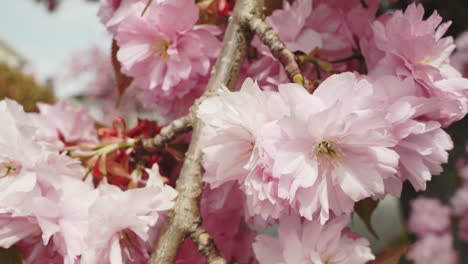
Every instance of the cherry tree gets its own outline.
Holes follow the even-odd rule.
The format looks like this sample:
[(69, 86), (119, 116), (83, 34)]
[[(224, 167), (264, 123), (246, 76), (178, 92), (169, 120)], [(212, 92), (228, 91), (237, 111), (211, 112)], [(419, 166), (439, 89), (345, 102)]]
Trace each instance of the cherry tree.
[[(417, 263), (457, 263), (458, 257), (452, 245), (450, 214), (464, 217), (467, 201), (463, 187), (454, 198), (452, 209), (436, 200), (423, 198), (413, 201), (409, 228), (420, 240), (413, 247), (405, 245), (376, 254), (372, 252), (370, 242), (350, 229), (351, 215), (357, 213), (374, 233), (369, 218), (377, 203), (388, 195), (399, 197), (406, 181), (417, 191), (423, 191), (433, 176), (441, 173), (454, 143), (444, 129), (463, 118), (468, 112), (468, 80), (462, 75), (466, 54), (461, 48), (454, 57), (456, 69), (449, 61), (456, 47), (453, 37), (444, 36), (450, 25), (435, 12), (427, 18), (422, 4), (411, 4), (406, 9), (381, 13), (379, 0), (306, 0), (284, 1), (240, 0), (102, 0), (98, 16), (113, 38), (111, 56), (107, 57), (94, 50), (89, 60), (73, 59), (77, 71), (93, 68), (96, 73), (87, 95), (100, 101), (106, 113), (104, 122), (97, 121), (84, 106), (77, 108), (63, 100), (53, 105), (38, 103), (39, 113), (26, 113), (18, 103), (10, 99), (0, 100), (0, 224), (0, 247), (9, 248), (14, 246), (26, 263), (110, 264), (131, 263), (211, 263), (285, 263), (324, 264), (395, 263), (409, 250), (408, 257)], [(143, 108), (158, 117), (158, 121), (142, 119), (130, 127), (122, 116), (108, 117)], [(466, 238), (466, 220), (461, 224)]]

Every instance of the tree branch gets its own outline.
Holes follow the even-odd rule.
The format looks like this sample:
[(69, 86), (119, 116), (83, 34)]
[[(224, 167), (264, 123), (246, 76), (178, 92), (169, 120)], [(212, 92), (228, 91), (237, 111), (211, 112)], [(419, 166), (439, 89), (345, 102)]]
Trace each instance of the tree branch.
[[(196, 117), (199, 104), (208, 97), (216, 93), (216, 91), (224, 85), (230, 89), (234, 88), (245, 56), (247, 45), (251, 39), (251, 35), (245, 27), (242, 27), (238, 18), (235, 14), (243, 12), (261, 15), (263, 4), (263, 0), (237, 0), (224, 37), (222, 49), (215, 65), (204, 95), (191, 107), (189, 115), (190, 120), (193, 120), (193, 128), (192, 139), (178, 180), (176, 184), (176, 188), (179, 193), (174, 206), (168, 213), (154, 250), (149, 261), (150, 264), (170, 264), (174, 263), (179, 249), (186, 237), (192, 233), (196, 232), (201, 223), (200, 210), (198, 204), (203, 188), (202, 176), (203, 172), (201, 164), (201, 151), (199, 146), (199, 139), (204, 123)], [(197, 243), (197, 239), (193, 242)]]
[(207, 259), (208, 263), (213, 264), (227, 264), (227, 261), (221, 257), (219, 251), (214, 242), (212, 237), (208, 233), (202, 226), (198, 226), (196, 230), (192, 233), (190, 235), (191, 238), (197, 246), (199, 252), (203, 254)]
[(273, 56), (279, 60), (284, 67), (287, 74), (290, 80), (295, 83), (299, 84), (309, 89), (310, 82), (302, 73), (296, 59), (295, 55), (289, 50), (287, 48), (284, 42), (281, 41), (278, 34), (271, 26), (266, 23), (259, 17), (247, 12), (243, 12), (238, 14), (240, 19), (242, 23), (248, 26), (260, 39), (266, 46), (268, 46)]
[(160, 133), (153, 138), (146, 139), (142, 140), (142, 143), (144, 150), (151, 153), (163, 149), (166, 144), (174, 139), (178, 135), (190, 131), (192, 128), (192, 121), (190, 115), (186, 115), (173, 121), (168, 125), (161, 129)]

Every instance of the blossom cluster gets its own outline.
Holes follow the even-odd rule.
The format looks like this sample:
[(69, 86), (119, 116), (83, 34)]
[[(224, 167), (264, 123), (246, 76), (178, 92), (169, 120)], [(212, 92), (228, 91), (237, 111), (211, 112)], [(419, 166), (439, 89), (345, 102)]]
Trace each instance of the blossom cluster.
[[(204, 181), (214, 189), (234, 184), (244, 194), (245, 222), (262, 228), (278, 222), (280, 235), (276, 237), (258, 235), (253, 245), (255, 255), (260, 263), (364, 263), (374, 257), (359, 248), (367, 245), (355, 236), (346, 237), (345, 223), (354, 209), (355, 203), (366, 198), (381, 199), (388, 194), (400, 196), (403, 182), (408, 180), (416, 190), (425, 190), (427, 181), (443, 171), (441, 165), (447, 161), (452, 142), (448, 134), (441, 129), (466, 116), (468, 82), (448, 61), (455, 46), (451, 37), (443, 37), (450, 23), (441, 23), (441, 17), (436, 13), (425, 20), (422, 5), (411, 4), (406, 10), (373, 18), (374, 4), (365, 9), (356, 3), (352, 12), (345, 12), (340, 3), (299, 0), (275, 12), (266, 19), (278, 32), (289, 48), (306, 60), (315, 60), (314, 67), (304, 73), (313, 80), (315, 74), (321, 80), (312, 95), (298, 84), (289, 84), (280, 64), (257, 39), (253, 41), (261, 57), (247, 66), (247, 75), (257, 80), (247, 78), (238, 92), (221, 89), (217, 96), (205, 100), (199, 107), (198, 116), (205, 124), (201, 142), (203, 151)], [(338, 246), (345, 239), (354, 253), (344, 255), (357, 258), (350, 262), (340, 256), (345, 250), (331, 254), (312, 237), (320, 230), (333, 237)], [(332, 71), (325, 69), (326, 61), (333, 64)], [(287, 17), (294, 17), (289, 26)], [(250, 71), (255, 64), (258, 71)], [(313, 236), (307, 229), (314, 230)], [(355, 54), (360, 51), (361, 58)], [(338, 60), (344, 57), (350, 60)]]
[(417, 240), (407, 255), (415, 264), (432, 263), (437, 263), (458, 264), (458, 255), (453, 246), (453, 237), (451, 231), (451, 210), (449, 206), (444, 205), (436, 198), (419, 197), (411, 202), (411, 209), (409, 221), (409, 230), (417, 235)]
[[(459, 256), (453, 247), (454, 237), (451, 233), (456, 230), (455, 237), (463, 241), (468, 241), (468, 175), (466, 154), (457, 162), (458, 171), (458, 175), (461, 180), (460, 186), (451, 198), (450, 202), (450, 206), (444, 205), (438, 198), (429, 198), (421, 196), (411, 201), (411, 208), (408, 225), (410, 231), (416, 235), (416, 241), (407, 255), (416, 264), (429, 263), (459, 263)], [(452, 217), (459, 218), (457, 222), (458, 226), (454, 229), (452, 226)]]
[(468, 241), (468, 168), (467, 164), (466, 155), (458, 160), (458, 173), (461, 179), (461, 183), (451, 200), (452, 210), (454, 215), (459, 218), (458, 225), (458, 230), (457, 234), (459, 239), (464, 241)]
[(8, 99), (0, 102), (0, 118), (4, 127), (0, 133), (0, 220), (0, 247), (8, 248), (14, 245), (22, 255), (26, 263), (89, 263), (122, 263), (122, 261), (137, 260), (141, 263), (147, 260), (162, 218), (167, 210), (171, 208), (177, 193), (173, 188), (165, 184), (157, 164), (145, 171), (147, 178), (144, 185), (139, 188), (122, 189), (117, 186), (103, 182), (97, 185), (81, 179), (87, 174), (80, 161), (67, 155), (65, 150), (71, 146), (96, 144), (98, 139), (93, 120), (85, 108), (75, 109), (63, 101), (53, 106), (39, 104), (40, 114), (26, 114), (20, 105)]
[[(424, 7), (412, 3), (407, 9), (376, 16), (380, 0), (298, 0), (286, 2), (265, 19), (296, 56), (304, 75), (314, 87), (313, 93), (298, 84), (291, 83), (280, 62), (258, 38), (254, 38), (240, 73), (240, 85), (234, 92), (219, 86), (218, 93), (200, 102), (196, 116), (203, 124), (198, 146), (203, 154), (204, 188), (200, 203), (201, 223), (213, 238), (223, 257), (229, 261), (245, 263), (363, 264), (375, 258), (366, 239), (350, 231), (348, 225), (357, 202), (367, 198), (378, 200), (388, 195), (400, 196), (404, 182), (409, 181), (416, 191), (424, 190), (434, 174), (440, 174), (452, 145), (451, 137), (442, 129), (465, 117), (468, 110), (468, 80), (450, 64), (450, 56), (455, 48), (453, 38), (444, 36), (450, 24), (435, 13), (424, 20)], [(16, 246), (27, 263), (146, 263), (157, 238), (164, 213), (173, 206), (177, 193), (173, 188), (189, 138), (183, 135), (168, 143), (154, 153), (137, 153), (137, 144), (160, 133), (162, 127), (154, 121), (141, 120), (130, 130), (123, 118), (115, 118), (112, 127), (100, 127), (84, 108), (75, 109), (63, 101), (53, 105), (39, 105), (40, 113), (27, 114), (13, 100), (0, 101), (0, 191), (0, 247)], [(205, 24), (205, 17), (216, 10), (221, 17), (229, 15), (234, 1), (212, 1), (216, 6), (205, 7), (207, 1), (181, 0), (141, 0), (102, 0), (98, 16), (112, 36), (117, 49), (115, 57), (122, 73), (134, 81), (126, 92), (146, 106), (155, 109), (160, 117), (168, 121), (187, 113), (189, 108), (203, 92), (220, 51), (224, 22), (215, 18), (216, 24)], [(451, 263), (456, 257), (451, 250), (449, 209), (429, 199), (413, 202), (415, 217), (409, 222), (413, 232), (422, 238), (422, 248), (414, 247), (410, 255), (416, 262), (425, 263), (427, 248), (439, 239), (444, 242), (438, 263)], [(175, 263), (207, 263), (193, 242), (185, 240)], [(105, 88), (117, 86), (117, 80), (97, 76), (95, 95), (108, 94)], [(115, 70), (108, 61), (103, 60), (97, 67), (103, 74)], [(456, 212), (465, 215), (464, 204), (454, 201)], [(437, 225), (427, 222), (425, 218), (438, 219)]]
[(160, 115), (170, 119), (185, 114), (196, 98), (202, 94), (215, 59), (219, 52), (221, 41), (216, 37), (222, 33), (221, 29), (215, 25), (204, 25), (196, 24), (199, 17), (199, 9), (193, 0), (160, 0), (145, 9), (147, 1), (141, 0), (125, 0), (119, 1), (105, 0), (101, 6), (99, 13), (101, 20), (117, 42), (119, 49), (117, 53), (117, 58), (121, 64), (121, 71), (134, 79), (134, 84), (139, 87), (138, 93), (143, 104), (150, 108), (156, 109)]

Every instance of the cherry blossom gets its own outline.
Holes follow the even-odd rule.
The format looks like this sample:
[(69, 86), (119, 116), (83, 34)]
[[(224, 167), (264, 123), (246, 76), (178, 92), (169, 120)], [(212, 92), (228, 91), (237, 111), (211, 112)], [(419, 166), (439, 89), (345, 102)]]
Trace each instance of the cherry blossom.
[(117, 56), (122, 65), (122, 72), (135, 78), (135, 82), (144, 89), (152, 90), (167, 101), (173, 98), (179, 98), (192, 91), (187, 89), (200, 89), (196, 86), (180, 85), (182, 81), (204, 77), (209, 73), (213, 60), (219, 51), (220, 41), (215, 37), (222, 32), (215, 25), (194, 25), (198, 18), (198, 8), (193, 1), (179, 0), (175, 1), (166, 1), (151, 5), (142, 18), (141, 13), (144, 8), (145, 4), (141, 2), (136, 2), (131, 6), (127, 16), (122, 20), (115, 37), (120, 48)]
[[(145, 187), (123, 191), (117, 187), (112, 185), (103, 184), (98, 187), (99, 194), (96, 200), (91, 206), (89, 210), (90, 214), (88, 232), (85, 239), (86, 243), (86, 248), (83, 252), (81, 263), (85, 264), (102, 263), (109, 263), (111, 264), (122, 263), (123, 259), (145, 261), (149, 258), (149, 254), (146, 243), (150, 237), (152, 228), (157, 228), (158, 222), (166, 210), (170, 209), (173, 205), (173, 200), (178, 193), (171, 187), (163, 183), (156, 164), (152, 169), (147, 171), (150, 177)], [(110, 207), (109, 204), (119, 205)], [(114, 222), (113, 219), (120, 219)]]
[(425, 236), (420, 240), (415, 243), (407, 255), (408, 259), (412, 260), (416, 264), (432, 264), (441, 263), (454, 264), (458, 263), (458, 257), (457, 252), (453, 249), (452, 244), (452, 238), (451, 234), (447, 233), (446, 234), (440, 235), (429, 234)]
[(411, 214), (409, 220), (409, 227), (412, 232), (420, 236), (423, 236), (429, 233), (438, 233), (443, 232), (449, 229), (450, 225), (450, 208), (442, 204), (439, 200), (435, 198), (431, 198), (419, 197), (411, 202)]
[(442, 126), (447, 126), (464, 117), (467, 112), (466, 85), (466, 80), (461, 78), (461, 74), (449, 65), (449, 57), (455, 48), (452, 37), (443, 37), (451, 22), (441, 24), (442, 18), (435, 12), (427, 19), (423, 21), (424, 9), (421, 5), (412, 4), (403, 12), (399, 10), (392, 14), (384, 15), (372, 24), (374, 45), (382, 52), (372, 52), (376, 56), (383, 55), (380, 59), (374, 58), (370, 55), (364, 55), (368, 61), (378, 61), (376, 65), (367, 65), (371, 68), (369, 75), (376, 78), (389, 74), (398, 76), (403, 78), (408, 77), (414, 78), (420, 88), (419, 95), (424, 97), (435, 98), (443, 105), (438, 112), (430, 115), (431, 119), (441, 122)]
[(54, 105), (51, 105), (39, 103), (38, 106), (41, 114), (35, 115), (35, 120), (36, 124), (39, 128), (37, 137), (41, 140), (53, 143), (62, 141), (64, 145), (72, 145), (82, 143), (97, 143), (97, 132), (95, 128), (94, 119), (90, 114), (87, 108), (83, 106), (76, 108), (73, 107), (65, 101), (61, 101)]
[(279, 231), (278, 237), (273, 237), (266, 235), (258, 235), (253, 245), (254, 251), (259, 263), (277, 264), (284, 263), (303, 263), (318, 264), (327, 263), (331, 264), (346, 263), (366, 263), (374, 258), (369, 247), (369, 242), (364, 238), (360, 238), (346, 229), (346, 225), (350, 219), (346, 216), (342, 216), (334, 219), (323, 225), (315, 221), (311, 222), (294, 217), (288, 217), (280, 220)]

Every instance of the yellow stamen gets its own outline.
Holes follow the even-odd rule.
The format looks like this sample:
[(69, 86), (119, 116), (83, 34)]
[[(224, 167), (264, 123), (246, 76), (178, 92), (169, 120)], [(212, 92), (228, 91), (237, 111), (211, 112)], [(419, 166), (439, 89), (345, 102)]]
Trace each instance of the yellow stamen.
[(319, 165), (324, 163), (336, 167), (341, 165), (344, 164), (344, 160), (342, 158), (343, 155), (334, 141), (330, 140), (321, 140), (312, 148), (312, 152)]
[(162, 58), (164, 60), (166, 60), (169, 56), (167, 51), (169, 47), (172, 43), (160, 38), (159, 38), (157, 39), (156, 39), (153, 45), (154, 55), (154, 56)]
[(18, 164), (15, 164), (17, 163), (11, 161), (7, 161), (7, 162), (0, 163), (0, 178), (1, 178), (13, 175), (17, 170), (18, 168)]

